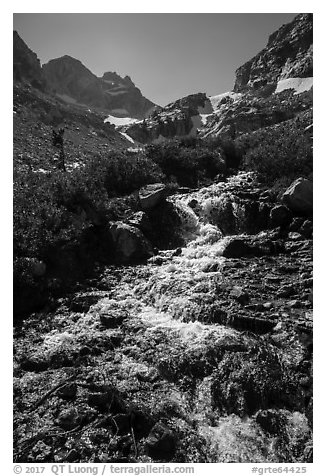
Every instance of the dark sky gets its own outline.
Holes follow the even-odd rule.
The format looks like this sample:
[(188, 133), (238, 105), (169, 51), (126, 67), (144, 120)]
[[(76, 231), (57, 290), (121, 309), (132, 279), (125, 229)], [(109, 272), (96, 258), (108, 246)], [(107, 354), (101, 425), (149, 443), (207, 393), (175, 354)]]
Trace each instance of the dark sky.
[(235, 70), (252, 57), (265, 46), (269, 35), (283, 24), (292, 20), (296, 14), (292, 13), (152, 13), (70, 13), (19, 13), (14, 15), (14, 27), (28, 46), (37, 54), (42, 63), (67, 54), (78, 59), (96, 75), (101, 76), (106, 71), (115, 71), (122, 76), (129, 75), (145, 96), (158, 104), (163, 105), (191, 93), (206, 92), (209, 96), (233, 89)]

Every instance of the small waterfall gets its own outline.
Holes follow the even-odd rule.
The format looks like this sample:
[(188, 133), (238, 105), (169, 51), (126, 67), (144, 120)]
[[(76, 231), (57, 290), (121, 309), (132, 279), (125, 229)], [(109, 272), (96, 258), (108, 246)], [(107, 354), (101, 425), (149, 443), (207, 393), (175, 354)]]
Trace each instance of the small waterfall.
[(194, 236), (198, 233), (199, 229), (199, 219), (193, 210), (186, 202), (187, 201), (177, 198), (174, 201), (174, 205), (176, 209), (178, 215), (181, 221), (181, 226), (184, 232), (186, 239)]

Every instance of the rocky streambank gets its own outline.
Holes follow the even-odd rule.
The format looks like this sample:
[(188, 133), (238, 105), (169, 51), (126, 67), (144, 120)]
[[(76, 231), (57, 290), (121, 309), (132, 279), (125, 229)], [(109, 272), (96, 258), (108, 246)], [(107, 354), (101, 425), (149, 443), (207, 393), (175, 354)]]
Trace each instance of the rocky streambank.
[[(280, 202), (271, 190), (261, 190), (252, 174), (241, 174), (198, 190), (166, 197), (161, 186), (152, 187), (154, 197), (143, 192), (144, 211), (118, 226), (124, 228), (124, 238), (115, 240), (116, 251), (125, 263), (107, 267), (69, 296), (61, 299), (57, 308), (32, 315), (15, 328), (14, 397), (15, 461), (30, 462), (312, 462), (312, 209), (311, 184), (301, 178), (293, 184)], [(125, 250), (148, 251), (147, 259), (140, 264), (130, 265)], [(175, 238), (171, 246), (157, 251), (164, 226)], [(178, 218), (159, 224), (159, 217), (168, 216), (169, 210)]]

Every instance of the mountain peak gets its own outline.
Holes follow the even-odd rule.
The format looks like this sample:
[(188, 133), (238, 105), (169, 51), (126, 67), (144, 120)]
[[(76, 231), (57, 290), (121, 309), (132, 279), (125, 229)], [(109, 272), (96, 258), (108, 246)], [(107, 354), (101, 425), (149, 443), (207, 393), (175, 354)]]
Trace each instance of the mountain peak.
[(255, 89), (268, 84), (276, 84), (280, 79), (284, 79), (292, 77), (309, 77), (313, 75), (312, 49), (313, 47), (313, 15), (309, 13), (297, 15), (290, 23), (283, 25), (276, 31), (270, 35), (266, 47), (250, 60), (237, 69), (234, 90), (236, 92), (241, 92), (250, 89)]
[(19, 82), (27, 82), (39, 89), (45, 89), (45, 80), (41, 68), (40, 61), (37, 56), (26, 44), (22, 39), (16, 30), (13, 33), (13, 73), (14, 81)]

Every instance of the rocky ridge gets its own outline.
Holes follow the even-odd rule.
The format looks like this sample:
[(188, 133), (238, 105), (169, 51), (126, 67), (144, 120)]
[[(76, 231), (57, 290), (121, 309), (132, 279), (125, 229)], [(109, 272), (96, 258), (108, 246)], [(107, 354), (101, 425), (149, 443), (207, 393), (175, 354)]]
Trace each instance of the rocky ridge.
[(20, 37), (16, 30), (13, 33), (13, 76), (14, 82), (21, 82), (23, 81), (32, 84), (35, 88), (44, 89), (46, 86), (46, 81), (38, 58), (36, 54), (30, 50), (23, 40)]
[(139, 118), (144, 118), (156, 105), (143, 96), (141, 92), (127, 75), (124, 79), (114, 72), (105, 72), (101, 79), (95, 75), (78, 60), (67, 55), (50, 61), (41, 67), (40, 62), (36, 55), (24, 42), (16, 31), (14, 31), (13, 51), (14, 79), (15, 84), (26, 83), (51, 95), (57, 95), (60, 99), (69, 104), (90, 108), (115, 115), (119, 117), (124, 116)]
[(52, 60), (42, 66), (43, 73), (49, 85), (56, 93), (60, 97), (68, 102), (75, 102), (99, 109), (113, 114), (119, 116), (125, 116), (139, 118), (143, 118), (156, 105), (144, 97), (128, 76), (122, 78), (118, 74), (109, 72), (105, 73), (102, 78), (98, 78), (79, 61), (69, 56), (63, 56), (63, 57)]
[(313, 76), (313, 15), (309, 13), (297, 15), (292, 22), (284, 25), (270, 36), (266, 47), (249, 61), (237, 69), (234, 90), (236, 92), (241, 92), (251, 89), (257, 89), (269, 85), (276, 85), (278, 81), (282, 79), (299, 77), (304, 78)]
[(233, 139), (237, 136), (293, 118), (299, 113), (312, 107), (312, 14), (301, 14), (288, 24), (284, 25), (270, 36), (267, 46), (251, 60), (236, 70), (235, 90), (218, 95), (209, 97), (202, 93), (191, 95), (157, 110), (144, 121), (121, 127), (130, 137), (142, 143), (158, 142), (177, 136), (224, 137)]

